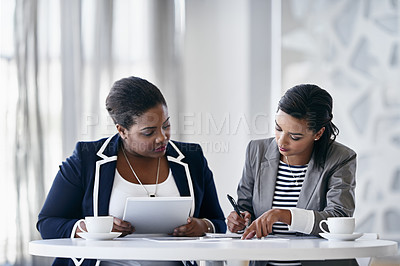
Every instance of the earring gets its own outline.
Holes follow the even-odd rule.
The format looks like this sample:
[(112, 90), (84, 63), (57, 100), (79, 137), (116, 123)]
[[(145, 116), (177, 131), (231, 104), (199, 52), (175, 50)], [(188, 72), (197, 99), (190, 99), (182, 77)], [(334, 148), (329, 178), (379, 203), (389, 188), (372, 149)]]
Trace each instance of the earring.
[(317, 141), (319, 139), (317, 138), (314, 140)]

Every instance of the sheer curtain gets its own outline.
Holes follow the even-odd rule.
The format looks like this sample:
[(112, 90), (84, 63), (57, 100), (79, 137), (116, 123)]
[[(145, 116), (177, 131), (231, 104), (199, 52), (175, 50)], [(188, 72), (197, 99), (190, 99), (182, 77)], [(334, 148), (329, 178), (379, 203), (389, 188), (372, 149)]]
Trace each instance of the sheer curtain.
[[(0, 247), (0, 264), (9, 265), (47, 265), (52, 261), (45, 258), (28, 256), (28, 244), (30, 240), (41, 238), (35, 227), (37, 215), (43, 203), (46, 192), (47, 176), (55, 173), (57, 166), (54, 159), (59, 158), (59, 132), (58, 125), (60, 109), (59, 98), (60, 92), (58, 55), (59, 51), (57, 39), (58, 25), (54, 11), (58, 10), (56, 2), (47, 1), (7, 0), (1, 3), (2, 16), (1, 45), (1, 65), (0, 84), (4, 92), (1, 105), (4, 116), (0, 133), (2, 138), (3, 152), (0, 159), (2, 168), (1, 187), (1, 211), (4, 215), (1, 220)], [(47, 23), (52, 19), (54, 23)]]
[[(2, 186), (3, 203), (2, 210), (5, 226), (3, 227), (5, 235), (1, 237), (3, 261), (17, 265), (28, 265), (36, 261), (43, 261), (39, 258), (33, 259), (26, 255), (29, 240), (37, 238), (38, 234), (35, 228), (37, 213), (43, 201), (45, 191), (44, 186), (44, 137), (40, 105), (41, 101), (40, 94), (38, 69), (38, 1), (15, 1), (15, 3), (7, 1), (7, 7), (14, 6), (15, 10), (13, 21), (13, 46), (8, 52), (8, 65), (4, 68), (8, 73), (2, 75), (1, 86), (10, 85), (6, 89), (14, 92), (6, 93), (6, 126), (3, 132), (6, 148), (2, 155), (2, 161), (7, 162), (5, 171), (7, 180), (3, 181), (6, 186)], [(3, 48), (1, 56), (5, 55)], [(7, 40), (11, 42), (11, 38)]]
[(184, 29), (184, 0), (160, 0), (71, 0), (65, 1), (43, 0), (1, 0), (0, 83), (2, 94), (0, 101), (1, 115), (0, 133), (2, 150), (0, 164), (3, 174), (0, 180), (1, 213), (5, 214), (0, 221), (0, 265), (50, 265), (52, 258), (33, 257), (28, 254), (28, 241), (41, 238), (35, 226), (40, 209), (61, 161), (71, 154), (76, 141), (101, 138), (115, 133), (115, 129), (104, 108), (104, 101), (110, 87), (115, 80), (132, 75), (143, 77), (153, 82), (162, 90), (168, 101), (171, 115), (178, 114), (181, 82), (180, 61)]

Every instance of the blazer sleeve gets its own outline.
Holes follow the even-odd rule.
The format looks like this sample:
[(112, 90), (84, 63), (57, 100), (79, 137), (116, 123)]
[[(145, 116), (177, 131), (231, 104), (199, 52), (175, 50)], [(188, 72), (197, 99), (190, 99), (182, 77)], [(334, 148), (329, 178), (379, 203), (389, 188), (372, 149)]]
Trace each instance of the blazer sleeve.
[(314, 225), (311, 234), (318, 235), (318, 233), (322, 232), (319, 227), (320, 221), (326, 219), (327, 217), (344, 216), (350, 217), (353, 215), (355, 208), (356, 166), (356, 153), (349, 149), (345, 152), (342, 152), (337, 161), (330, 168), (327, 174), (327, 182), (326, 205), (322, 211), (314, 211)]
[(203, 184), (204, 188), (203, 193), (204, 193), (203, 198), (201, 205), (199, 214), (199, 218), (206, 218), (210, 220), (213, 224), (217, 233), (226, 233), (226, 227), (225, 218), (222, 210), (220, 206), (216, 189), (213, 177), (213, 174), (209, 168), (207, 161), (200, 147), (200, 157), (202, 161), (202, 168)]
[(250, 141), (247, 147), (246, 151), (245, 164), (242, 173), (242, 177), (238, 185), (237, 191), (238, 197), (238, 204), (242, 211), (248, 211), (251, 215), (254, 221), (255, 217), (252, 200), (253, 199), (254, 181), (254, 167), (251, 163), (256, 161), (252, 158), (253, 151), (252, 146), (253, 141)]
[(78, 143), (71, 157), (70, 157), (61, 165), (38, 217), (37, 227), (43, 239), (58, 238), (69, 238), (73, 227), (76, 222), (81, 215), (81, 207), (84, 190), (83, 181), (81, 175), (81, 166), (82, 166), (80, 150), (80, 144)]

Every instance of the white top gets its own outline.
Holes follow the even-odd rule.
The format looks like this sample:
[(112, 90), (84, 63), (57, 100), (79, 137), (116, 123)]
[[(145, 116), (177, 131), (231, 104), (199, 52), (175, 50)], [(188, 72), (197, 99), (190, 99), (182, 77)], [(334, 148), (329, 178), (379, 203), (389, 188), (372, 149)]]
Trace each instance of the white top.
[(310, 234), (314, 225), (314, 212), (311, 210), (300, 209), (295, 207), (297, 203), (304, 180), (308, 165), (300, 166), (292, 166), (280, 161), (279, 165), (276, 185), (274, 193), (273, 208), (290, 209), (292, 218), (290, 226), (282, 223), (275, 223), (273, 227), (275, 233), (281, 234), (287, 232), (288, 234), (299, 232), (306, 234)]
[[(148, 197), (147, 193), (140, 184), (136, 184), (128, 181), (123, 178), (116, 169), (115, 174), (113, 186), (110, 199), (109, 208), (109, 215), (122, 219), (126, 200), (126, 198), (131, 197)], [(169, 175), (165, 181), (157, 185), (157, 197), (180, 197), (180, 194), (172, 174), (171, 170), (169, 170)], [(144, 185), (150, 193), (154, 193), (156, 187), (155, 183), (150, 185)]]
[[(115, 173), (113, 188), (111, 194), (109, 206), (109, 215), (122, 219), (124, 211), (126, 199), (129, 197), (148, 197), (147, 192), (143, 189), (142, 185), (133, 183), (126, 180), (120, 175), (116, 168)], [(169, 170), (169, 175), (165, 181), (157, 185), (157, 197), (180, 197), (180, 194), (172, 174), (171, 170)], [(118, 261), (114, 260), (104, 261), (104, 259), (100, 265), (107, 266), (111, 265), (118, 266), (136, 266), (159, 265), (182, 265), (182, 262), (169, 262), (163, 261), (159, 262), (155, 261)], [(143, 185), (150, 193), (154, 193), (156, 189), (155, 183), (150, 185)]]
[[(308, 165), (296, 166), (289, 165), (280, 160), (278, 168), (278, 173), (275, 188), (273, 200), (272, 208), (286, 209), (295, 208), (297, 204), (302, 186), (304, 181)], [(297, 232), (288, 230), (288, 225), (284, 223), (280, 222), (273, 223), (272, 229), (275, 234), (291, 234), (293, 235)]]

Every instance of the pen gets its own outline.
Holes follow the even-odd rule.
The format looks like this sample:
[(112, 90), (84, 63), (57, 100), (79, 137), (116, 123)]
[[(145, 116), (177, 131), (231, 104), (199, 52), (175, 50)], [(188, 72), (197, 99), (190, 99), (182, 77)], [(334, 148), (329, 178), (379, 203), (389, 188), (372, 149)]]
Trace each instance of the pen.
[(229, 201), (238, 215), (242, 218), (243, 218), (242, 214), (241, 214), (238, 206), (236, 202), (233, 197), (228, 194), (227, 193), (227, 197)]

